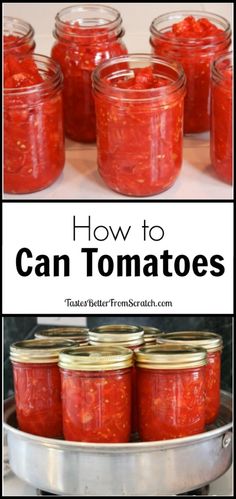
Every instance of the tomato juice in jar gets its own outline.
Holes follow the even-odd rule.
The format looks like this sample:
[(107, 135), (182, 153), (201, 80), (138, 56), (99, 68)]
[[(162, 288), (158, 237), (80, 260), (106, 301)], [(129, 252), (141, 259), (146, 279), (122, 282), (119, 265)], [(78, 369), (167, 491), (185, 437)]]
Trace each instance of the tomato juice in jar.
[(51, 59), (41, 55), (33, 54), (17, 60), (12, 70), (12, 74), (5, 80), (4, 97), (4, 191), (11, 194), (31, 193), (47, 187), (56, 180), (62, 171), (65, 159), (62, 108), (62, 75), (59, 65)]
[(219, 178), (225, 182), (232, 183), (232, 88), (233, 68), (232, 53), (223, 55), (213, 62), (211, 76), (211, 157), (212, 165)]
[(63, 88), (65, 131), (67, 136), (73, 140), (86, 143), (95, 142), (96, 138), (96, 124), (91, 75), (96, 66), (106, 59), (128, 53), (122, 39), (124, 33), (121, 16), (118, 11), (106, 5), (81, 4), (63, 9), (57, 14), (54, 34), (56, 41), (52, 49), (52, 57), (60, 63), (64, 77), (64, 90)]
[(168, 57), (173, 60), (179, 61), (183, 65), (187, 80), (187, 92), (184, 105), (184, 133), (198, 133), (210, 130), (210, 68), (212, 61), (227, 50), (231, 42), (231, 34), (230, 25), (228, 21), (222, 17), (215, 14), (201, 11), (178, 11), (165, 14), (158, 17), (153, 21), (150, 28), (151, 34), (150, 42), (154, 53), (159, 56)]
[(163, 334), (158, 328), (151, 326), (142, 326), (142, 327), (144, 331), (144, 344), (148, 346), (156, 343), (158, 336), (162, 335)]
[(97, 127), (98, 170), (107, 186), (116, 191), (129, 196), (147, 196), (157, 194), (169, 188), (175, 181), (180, 171), (182, 160), (183, 132), (183, 104), (185, 92), (185, 76), (181, 65), (154, 56), (141, 54), (134, 54), (115, 58), (100, 65), (93, 73), (93, 84), (95, 100)]
[(139, 348), (135, 353), (137, 376), (138, 414), (138, 422), (140, 439), (144, 441), (150, 441), (170, 439), (188, 436), (203, 432), (205, 425), (205, 375), (206, 353), (203, 349), (179, 345), (158, 344), (154, 346)]
[(59, 327), (55, 328), (53, 327), (45, 329), (41, 329), (35, 333), (35, 338), (44, 339), (69, 339), (74, 341), (77, 343), (77, 347), (79, 342), (82, 347), (83, 344), (86, 345), (88, 344), (88, 335), (89, 329), (84, 327), (69, 327), (65, 326), (67, 327)]
[(26, 340), (14, 343), (10, 346), (10, 357), (13, 367), (14, 389), (15, 395), (17, 419), (20, 430), (36, 435), (52, 438), (58, 438), (62, 437), (62, 417), (61, 394), (61, 385), (60, 374), (58, 366), (59, 352), (74, 345), (74, 341), (64, 340)]
[[(89, 331), (89, 341), (91, 345), (102, 346), (100, 345), (116, 346), (120, 346), (125, 347), (133, 351), (144, 344), (144, 330), (142, 327), (131, 325), (123, 325), (114, 324), (101, 326), (94, 328)], [(136, 433), (138, 429), (137, 420), (137, 409), (136, 376), (136, 368), (133, 362), (132, 373), (132, 420), (131, 429), (132, 433)]]
[(3, 47), (4, 69), (4, 83), (11, 74), (12, 68), (16, 62), (21, 56), (32, 53), (35, 48), (34, 34), (34, 30), (32, 26), (23, 20), (16, 18), (5, 16), (3, 29), (4, 33), (3, 38)]
[(207, 354), (206, 377), (206, 424), (210, 424), (214, 422), (218, 415), (220, 407), (220, 393), (221, 371), (221, 354), (223, 346), (222, 337), (216, 333), (196, 331), (180, 331), (178, 332), (170, 332), (158, 337), (157, 343), (165, 343), (165, 342), (196, 347), (200, 347), (206, 350)]
[(122, 347), (107, 347), (85, 346), (83, 347), (66, 350), (60, 356), (59, 366), (61, 371), (62, 389), (63, 423), (64, 438), (67, 440), (102, 443), (124, 443), (130, 441), (131, 421), (131, 381), (132, 351)]

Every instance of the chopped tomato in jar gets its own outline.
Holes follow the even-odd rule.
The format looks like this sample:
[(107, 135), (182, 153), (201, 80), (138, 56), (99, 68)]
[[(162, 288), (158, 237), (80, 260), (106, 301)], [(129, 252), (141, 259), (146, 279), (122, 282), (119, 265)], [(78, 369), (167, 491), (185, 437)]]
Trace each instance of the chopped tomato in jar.
[(232, 67), (231, 54), (223, 56), (214, 62), (212, 72), (212, 89), (211, 112), (211, 158), (213, 167), (220, 179), (228, 183), (232, 183), (232, 80), (233, 74)]
[(59, 66), (52, 60), (44, 56), (26, 56), (20, 59), (10, 54), (8, 58), (4, 92), (4, 191), (10, 193), (28, 193), (40, 190), (50, 185), (60, 174), (64, 165), (64, 138), (62, 116), (63, 112), (62, 105), (62, 77)]
[[(54, 34), (57, 40), (52, 49), (51, 56), (60, 64), (64, 77), (64, 87), (63, 91), (64, 109), (65, 131), (67, 136), (76, 141), (88, 143), (96, 141), (96, 126), (94, 102), (92, 91), (92, 72), (101, 62), (110, 58), (128, 53), (121, 39), (124, 33), (121, 27), (121, 19), (119, 14), (116, 10), (109, 7), (93, 5), (89, 6), (82, 6), (70, 7), (61, 11), (57, 16), (56, 21), (56, 25)], [(104, 19), (99, 17), (104, 14)], [(93, 16), (91, 21), (91, 12)]]
[[(156, 59), (149, 56), (131, 56), (119, 57), (103, 64), (94, 73), (94, 88), (96, 111), (98, 142), (98, 166), (99, 172), (106, 184), (113, 190), (131, 196), (145, 196), (157, 194), (169, 188), (175, 181), (180, 171), (182, 159), (183, 123), (183, 104), (185, 92), (185, 78), (181, 67), (161, 59)], [(139, 67), (140, 59), (143, 67)]]
[(59, 367), (54, 363), (41, 364), (13, 362), (14, 387), (15, 393), (17, 419), (20, 430), (25, 432), (44, 437), (55, 438), (62, 437), (62, 419), (61, 396), (61, 385)]
[(64, 437), (68, 440), (101, 443), (115, 443), (128, 442), (130, 438), (131, 424), (131, 368), (111, 371), (102, 371), (96, 372), (68, 370), (61, 369), (62, 381), (63, 424)]
[(22, 57), (33, 52), (35, 48), (34, 35), (34, 31), (31, 25), (26, 22), (22, 20), (10, 17), (5, 16), (4, 19), (3, 51), (4, 69), (4, 86), (7, 78), (14, 73), (20, 72), (14, 69), (14, 65), (17, 65), (17, 61)]
[(208, 352), (207, 356), (206, 377), (206, 424), (210, 424), (214, 422), (218, 415), (220, 407), (220, 389), (221, 367), (221, 354), (220, 350), (215, 352)]
[[(204, 18), (198, 11), (186, 17), (184, 13), (179, 12), (171, 14), (167, 14), (159, 17), (154, 20), (151, 26), (151, 43), (154, 54), (179, 61), (183, 65), (187, 80), (187, 91), (185, 99), (184, 114), (184, 133), (197, 133), (206, 131), (210, 129), (210, 67), (213, 60), (227, 50), (230, 45), (230, 39), (231, 33), (229, 23), (223, 18), (210, 13)], [(179, 22), (173, 22), (173, 19), (179, 19)]]
[(139, 429), (141, 440), (148, 441), (178, 438), (196, 434), (204, 431), (205, 423), (205, 366), (199, 368), (174, 370), (149, 369), (137, 368), (138, 406)]

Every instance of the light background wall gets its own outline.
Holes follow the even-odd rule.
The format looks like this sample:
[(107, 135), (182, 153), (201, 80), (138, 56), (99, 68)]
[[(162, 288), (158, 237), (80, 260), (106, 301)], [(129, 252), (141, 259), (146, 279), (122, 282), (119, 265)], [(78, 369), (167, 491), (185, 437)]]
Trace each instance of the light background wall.
[[(101, 2), (101, 3), (109, 5), (119, 10), (122, 16), (125, 29), (126, 30), (125, 39), (129, 52), (141, 52), (150, 51), (149, 42), (149, 27), (153, 19), (161, 14), (177, 10), (188, 10), (192, 9), (212, 12), (223, 16), (229, 20), (232, 25), (232, 3), (146, 3), (142, 2), (134, 4), (129, 2), (123, 3)], [(54, 25), (54, 19), (57, 12), (66, 7), (79, 4), (79, 2), (73, 3), (16, 3), (4, 3), (4, 15), (22, 18), (30, 23), (34, 27), (36, 35), (35, 37), (37, 45), (37, 52), (49, 55), (50, 49), (53, 43), (53, 38), (52, 33)]]

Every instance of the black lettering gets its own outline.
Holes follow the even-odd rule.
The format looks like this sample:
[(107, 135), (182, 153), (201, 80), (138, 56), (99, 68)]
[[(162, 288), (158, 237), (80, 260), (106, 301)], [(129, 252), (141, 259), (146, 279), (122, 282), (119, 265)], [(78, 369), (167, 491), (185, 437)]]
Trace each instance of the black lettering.
[(23, 277), (29, 276), (31, 274), (32, 270), (33, 267), (28, 265), (26, 269), (27, 270), (23, 270), (22, 264), (23, 264), (22, 260), (26, 255), (27, 259), (34, 257), (33, 256), (31, 252), (28, 248), (21, 248), (18, 252), (16, 256), (16, 264), (17, 272)]
[(86, 253), (87, 254), (86, 263), (87, 263), (86, 270), (86, 275), (90, 277), (93, 275), (93, 253), (97, 253), (98, 251), (98, 249), (96, 248), (82, 248), (81, 251), (82, 253)]
[(144, 258), (145, 261), (149, 261), (150, 259), (150, 263), (145, 264), (143, 268), (143, 274), (146, 276), (158, 276), (158, 260), (156, 256), (154, 255), (146, 255)]
[(198, 255), (194, 257), (192, 265), (193, 271), (195, 275), (201, 277), (207, 274), (207, 270), (203, 269), (201, 270), (198, 268), (202, 267), (206, 267), (208, 266), (208, 262), (207, 258), (203, 255)]
[[(99, 272), (102, 276), (106, 277), (111, 275), (114, 269), (114, 263), (112, 257), (109, 255), (103, 255), (99, 258), (98, 263), (98, 268)], [(107, 264), (107, 269), (105, 272), (104, 268), (104, 264)]]
[(220, 255), (213, 255), (210, 260), (210, 265), (211, 263), (212, 267), (218, 269), (218, 272), (211, 270), (210, 273), (214, 276), (219, 277), (223, 275), (225, 271), (225, 266), (218, 262), (224, 261), (224, 258)]
[(163, 260), (163, 274), (166, 276), (172, 276), (173, 274), (173, 273), (169, 271), (169, 260), (171, 260), (173, 259), (173, 255), (170, 255), (168, 250), (164, 250), (162, 255), (160, 255), (160, 259)]
[[(188, 257), (185, 255), (178, 255), (175, 260), (174, 265), (175, 271), (178, 276), (184, 276), (188, 275), (190, 268), (190, 263)], [(182, 261), (184, 262), (184, 266), (183, 270), (180, 270), (181, 262)]]
[[(117, 264), (118, 262), (117, 269), (117, 276), (119, 277), (124, 275), (127, 276), (132, 276), (132, 275), (136, 276), (140, 276), (140, 259), (139, 255), (132, 255), (134, 256), (127, 255), (121, 256), (123, 255), (118, 255)], [(134, 268), (134, 273), (133, 275), (132, 268), (133, 266)], [(126, 263), (124, 267), (123, 263)], [(124, 272), (124, 268), (125, 266), (125, 271)], [(134, 265), (131, 264), (133, 263)]]

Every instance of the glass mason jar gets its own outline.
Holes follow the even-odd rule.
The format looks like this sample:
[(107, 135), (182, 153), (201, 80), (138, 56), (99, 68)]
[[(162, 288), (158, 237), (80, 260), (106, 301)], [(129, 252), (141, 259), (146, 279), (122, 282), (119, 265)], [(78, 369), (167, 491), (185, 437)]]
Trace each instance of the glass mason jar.
[(40, 83), (21, 88), (4, 88), (4, 191), (10, 193), (31, 193), (47, 187), (54, 182), (63, 170), (65, 157), (64, 146), (62, 92), (62, 75), (59, 65), (48, 57), (35, 54), (31, 56), (26, 56), (21, 62), (26, 72), (28, 66), (30, 72), (32, 66), (44, 80)]
[(74, 345), (73, 341), (66, 340), (26, 340), (18, 342), (12, 344), (10, 348), (10, 357), (13, 367), (14, 389), (15, 395), (17, 419), (20, 430), (29, 433), (45, 437), (54, 438), (58, 438), (62, 436), (62, 417), (61, 394), (61, 385), (60, 374), (58, 366), (59, 352), (64, 348), (68, 348)]
[(87, 4), (65, 8), (58, 13), (56, 17), (54, 36), (57, 40), (52, 49), (52, 57), (60, 63), (64, 77), (64, 114), (66, 135), (73, 140), (86, 143), (95, 142), (96, 138), (96, 125), (94, 103), (91, 78), (92, 73), (96, 66), (103, 61), (128, 52), (122, 40), (124, 33), (121, 16), (117, 10), (105, 5)]
[(141, 54), (135, 54), (112, 59), (100, 65), (93, 74), (93, 83), (95, 99), (97, 126), (98, 170), (104, 181), (111, 189), (126, 195), (135, 196), (145, 196), (157, 194), (170, 187), (175, 181), (180, 171), (182, 160), (183, 120), (183, 104), (185, 92), (185, 77), (182, 67), (178, 64), (153, 56)]
[[(153, 21), (150, 28), (151, 34), (150, 42), (154, 53), (159, 56), (168, 57), (181, 63), (184, 69), (187, 80), (187, 92), (184, 105), (184, 133), (198, 133), (210, 130), (210, 68), (212, 61), (229, 48), (231, 41), (231, 34), (230, 25), (228, 21), (222, 17), (211, 13), (200, 11), (178, 11), (165, 14), (158, 17)], [(184, 27), (177, 32), (172, 30), (172, 26), (192, 17), (199, 22), (203, 18), (208, 27), (211, 22), (218, 29), (215, 33), (211, 34), (210, 29), (203, 32), (199, 29), (196, 35), (194, 29), (189, 27), (184, 35)]]
[(61, 370), (62, 390), (63, 422), (64, 439), (68, 440), (101, 443), (124, 443), (130, 441), (131, 417), (131, 378), (132, 352), (122, 347), (104, 347), (87, 346), (66, 350), (60, 355), (59, 365)]
[(82, 345), (87, 345), (89, 340), (88, 335), (89, 329), (88, 329), (84, 327), (59, 327), (55, 328), (51, 327), (53, 328), (44, 329), (40, 330), (35, 333), (35, 338), (44, 339), (71, 339), (75, 341), (79, 347), (78, 342)]
[[(133, 351), (144, 344), (144, 331), (142, 327), (135, 326), (131, 325), (106, 325), (94, 328), (89, 331), (89, 342), (91, 345), (102, 346), (100, 345), (115, 346), (120, 346), (125, 347)], [(136, 433), (138, 429), (137, 418), (137, 409), (136, 368), (134, 364), (133, 365), (131, 374), (132, 376), (132, 394), (131, 429), (132, 433)]]
[(31, 25), (24, 21), (20, 19), (5, 16), (4, 21), (3, 32), (4, 30), (3, 42), (4, 48), (3, 52), (4, 58), (4, 84), (11, 73), (11, 67), (16, 64), (19, 57), (33, 52), (35, 48), (34, 34), (34, 30)]
[(157, 342), (161, 343), (165, 342), (196, 347), (200, 347), (206, 350), (207, 354), (206, 377), (206, 424), (210, 424), (214, 422), (218, 415), (220, 407), (220, 391), (221, 369), (221, 354), (223, 347), (222, 337), (219, 335), (211, 332), (191, 331), (183, 331), (178, 332), (167, 333), (161, 336), (159, 336)]
[(206, 352), (202, 349), (178, 345), (158, 345), (136, 349), (135, 356), (137, 371), (138, 417), (139, 434), (142, 441), (150, 441), (170, 439), (188, 436), (203, 432), (205, 425), (205, 374)]
[(156, 344), (156, 339), (157, 341), (158, 336), (162, 335), (162, 332), (157, 328), (150, 326), (143, 326), (144, 334), (144, 341), (145, 345), (149, 346), (153, 344)]
[(212, 165), (219, 178), (228, 183), (232, 183), (232, 85), (233, 69), (232, 52), (221, 56), (213, 62), (211, 76), (211, 97), (211, 157)]

